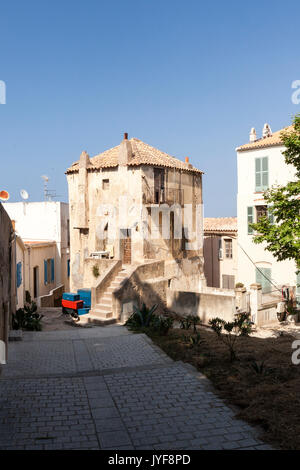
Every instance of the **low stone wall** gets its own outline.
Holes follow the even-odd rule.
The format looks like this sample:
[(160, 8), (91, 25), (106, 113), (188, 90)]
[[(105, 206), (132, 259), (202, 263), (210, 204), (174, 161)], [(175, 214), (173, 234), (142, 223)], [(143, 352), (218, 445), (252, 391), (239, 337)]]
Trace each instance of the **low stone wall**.
[(114, 316), (124, 321), (128, 318), (133, 311), (133, 305), (140, 306), (144, 303), (149, 307), (153, 306), (154, 304), (158, 305), (157, 313), (161, 313), (166, 307), (166, 292), (168, 285), (168, 280), (164, 276), (164, 261), (146, 263), (137, 267), (128, 278), (124, 280), (121, 288), (113, 292), (113, 306)]
[[(84, 270), (83, 285), (86, 286), (92, 286), (98, 283), (100, 277), (104, 275), (110, 267), (111, 268), (116, 262), (116, 260), (113, 260), (104, 258), (100, 259), (94, 258), (86, 258), (84, 261)], [(93, 267), (95, 266), (98, 268), (99, 272), (99, 277), (97, 278), (94, 276), (93, 271)]]
[(61, 302), (62, 296), (64, 292), (64, 285), (61, 285), (50, 291), (49, 295), (42, 296), (37, 299), (37, 305), (40, 307), (57, 307), (61, 306)]
[(208, 323), (209, 320), (215, 317), (223, 318), (226, 321), (232, 321), (236, 312), (235, 305), (235, 295), (229, 291), (228, 293), (210, 291), (212, 292), (194, 292), (176, 291), (171, 289), (167, 289), (166, 297), (167, 299), (167, 307), (170, 311), (180, 315), (197, 315), (203, 323)]

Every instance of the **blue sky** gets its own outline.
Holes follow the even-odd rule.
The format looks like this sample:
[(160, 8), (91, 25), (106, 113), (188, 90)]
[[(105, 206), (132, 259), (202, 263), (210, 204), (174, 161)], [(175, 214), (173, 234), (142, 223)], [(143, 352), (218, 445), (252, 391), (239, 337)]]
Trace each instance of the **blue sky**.
[(32, 201), (43, 199), (42, 173), (50, 177), (49, 187), (55, 189), (61, 200), (67, 200), (66, 168), (85, 150), (92, 156), (118, 144), (126, 132), (178, 158), (190, 157), (190, 161), (205, 172), (203, 180), (204, 190), (205, 216), (236, 216), (236, 147), (246, 142), (252, 125), (260, 136), (264, 122), (269, 122), (273, 132), (289, 124), (293, 115), (300, 112), (300, 106), (291, 103), (292, 81), (300, 80), (299, 1), (226, 1), (175, 0), (45, 1), (11, 1), (1, 3), (0, 28), (0, 79), (5, 81), (7, 88), (7, 103), (0, 106), (0, 188), (10, 191), (12, 201), (20, 200), (19, 189), (26, 188)]

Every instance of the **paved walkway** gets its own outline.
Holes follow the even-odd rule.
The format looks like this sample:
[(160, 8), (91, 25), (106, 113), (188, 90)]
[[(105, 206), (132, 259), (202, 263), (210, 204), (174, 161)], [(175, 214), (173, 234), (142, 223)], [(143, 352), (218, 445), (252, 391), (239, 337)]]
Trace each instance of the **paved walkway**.
[(215, 396), (208, 380), (189, 366), (179, 362), (173, 362), (144, 335), (131, 334), (122, 326), (115, 325), (109, 327), (79, 328), (63, 331), (24, 333), (22, 342), (9, 343), (9, 364), (4, 366), (0, 380), (0, 449), (180, 449), (184, 450), (199, 449), (269, 449), (259, 439), (256, 431), (243, 421), (234, 419), (234, 412)]

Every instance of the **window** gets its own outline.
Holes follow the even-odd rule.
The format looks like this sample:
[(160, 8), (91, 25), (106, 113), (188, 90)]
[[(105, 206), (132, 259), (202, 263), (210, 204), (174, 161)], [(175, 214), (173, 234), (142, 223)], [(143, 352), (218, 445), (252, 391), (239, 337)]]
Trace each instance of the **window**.
[(102, 189), (104, 190), (108, 190), (109, 188), (109, 179), (103, 179), (102, 182)]
[(235, 283), (235, 276), (231, 275), (222, 275), (222, 288), (227, 289), (234, 289)]
[(263, 157), (261, 158), (256, 158), (255, 161), (255, 191), (257, 192), (261, 192), (267, 189), (268, 187), (268, 157)]
[(21, 286), (22, 282), (22, 262), (18, 262), (20, 263), (17, 263), (17, 288), (19, 288)]
[(54, 258), (49, 259), (45, 260), (44, 261), (44, 284), (46, 285), (54, 282), (55, 275), (54, 270)]
[(256, 210), (256, 222), (259, 222), (262, 217), (267, 217), (268, 215), (268, 209), (266, 205), (264, 206), (255, 206)]
[(222, 242), (222, 238), (219, 238), (218, 243), (218, 256), (219, 260), (222, 260), (223, 258), (223, 253)]
[(225, 257), (228, 258), (232, 258), (232, 240), (230, 239), (225, 239)]
[(71, 259), (67, 260), (67, 275), (69, 279), (70, 276), (70, 260)]
[(253, 229), (250, 226), (250, 224), (254, 223), (253, 208), (254, 207), (248, 207), (247, 210), (247, 219), (248, 225), (248, 234), (252, 234), (253, 233)]

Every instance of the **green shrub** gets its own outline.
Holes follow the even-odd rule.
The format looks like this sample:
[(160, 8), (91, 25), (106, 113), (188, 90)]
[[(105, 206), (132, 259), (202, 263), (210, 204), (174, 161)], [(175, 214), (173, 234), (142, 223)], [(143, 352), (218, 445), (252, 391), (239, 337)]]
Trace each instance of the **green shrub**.
[[(210, 320), (209, 323), (212, 329), (217, 335), (220, 340), (228, 347), (230, 356), (230, 362), (234, 361), (236, 358), (235, 344), (237, 337), (234, 333), (235, 326), (235, 322), (227, 322), (217, 317)], [(223, 329), (225, 334), (222, 334)]]
[(151, 323), (151, 328), (156, 332), (157, 332), (162, 335), (167, 335), (170, 329), (173, 328), (174, 319), (170, 317), (158, 316), (154, 315), (153, 319)]
[(16, 314), (13, 314), (12, 319), (12, 327), (15, 331), (20, 329), (30, 331), (41, 331), (42, 327), (41, 322), (43, 315), (40, 315), (37, 311), (37, 306), (35, 302), (31, 302), (26, 304), (25, 304), (24, 308), (21, 308), (16, 311)]
[(95, 278), (98, 278), (100, 274), (99, 269), (100, 268), (96, 265), (95, 264), (92, 268), (92, 271)]
[(250, 314), (242, 312), (242, 313), (236, 314), (234, 321), (230, 322), (226, 322), (226, 321), (217, 317), (210, 320), (209, 324), (213, 330), (217, 335), (222, 342), (228, 347), (230, 355), (230, 360), (232, 361), (236, 359), (235, 343), (238, 336), (249, 336), (253, 324), (250, 320)]
[(240, 282), (238, 282), (235, 284), (235, 288), (243, 288), (244, 286), (244, 284)]
[(180, 324), (180, 328), (185, 330), (189, 330), (193, 325), (193, 329), (196, 334), (197, 328), (196, 330), (196, 325), (200, 323), (200, 318), (194, 315), (186, 315), (188, 316), (179, 317), (178, 319)]
[(241, 313), (237, 313), (235, 316), (235, 321), (236, 325), (235, 328), (237, 332), (238, 333), (242, 336), (247, 336), (251, 333), (252, 329), (253, 322), (251, 322), (250, 315), (250, 313), (243, 312)]

